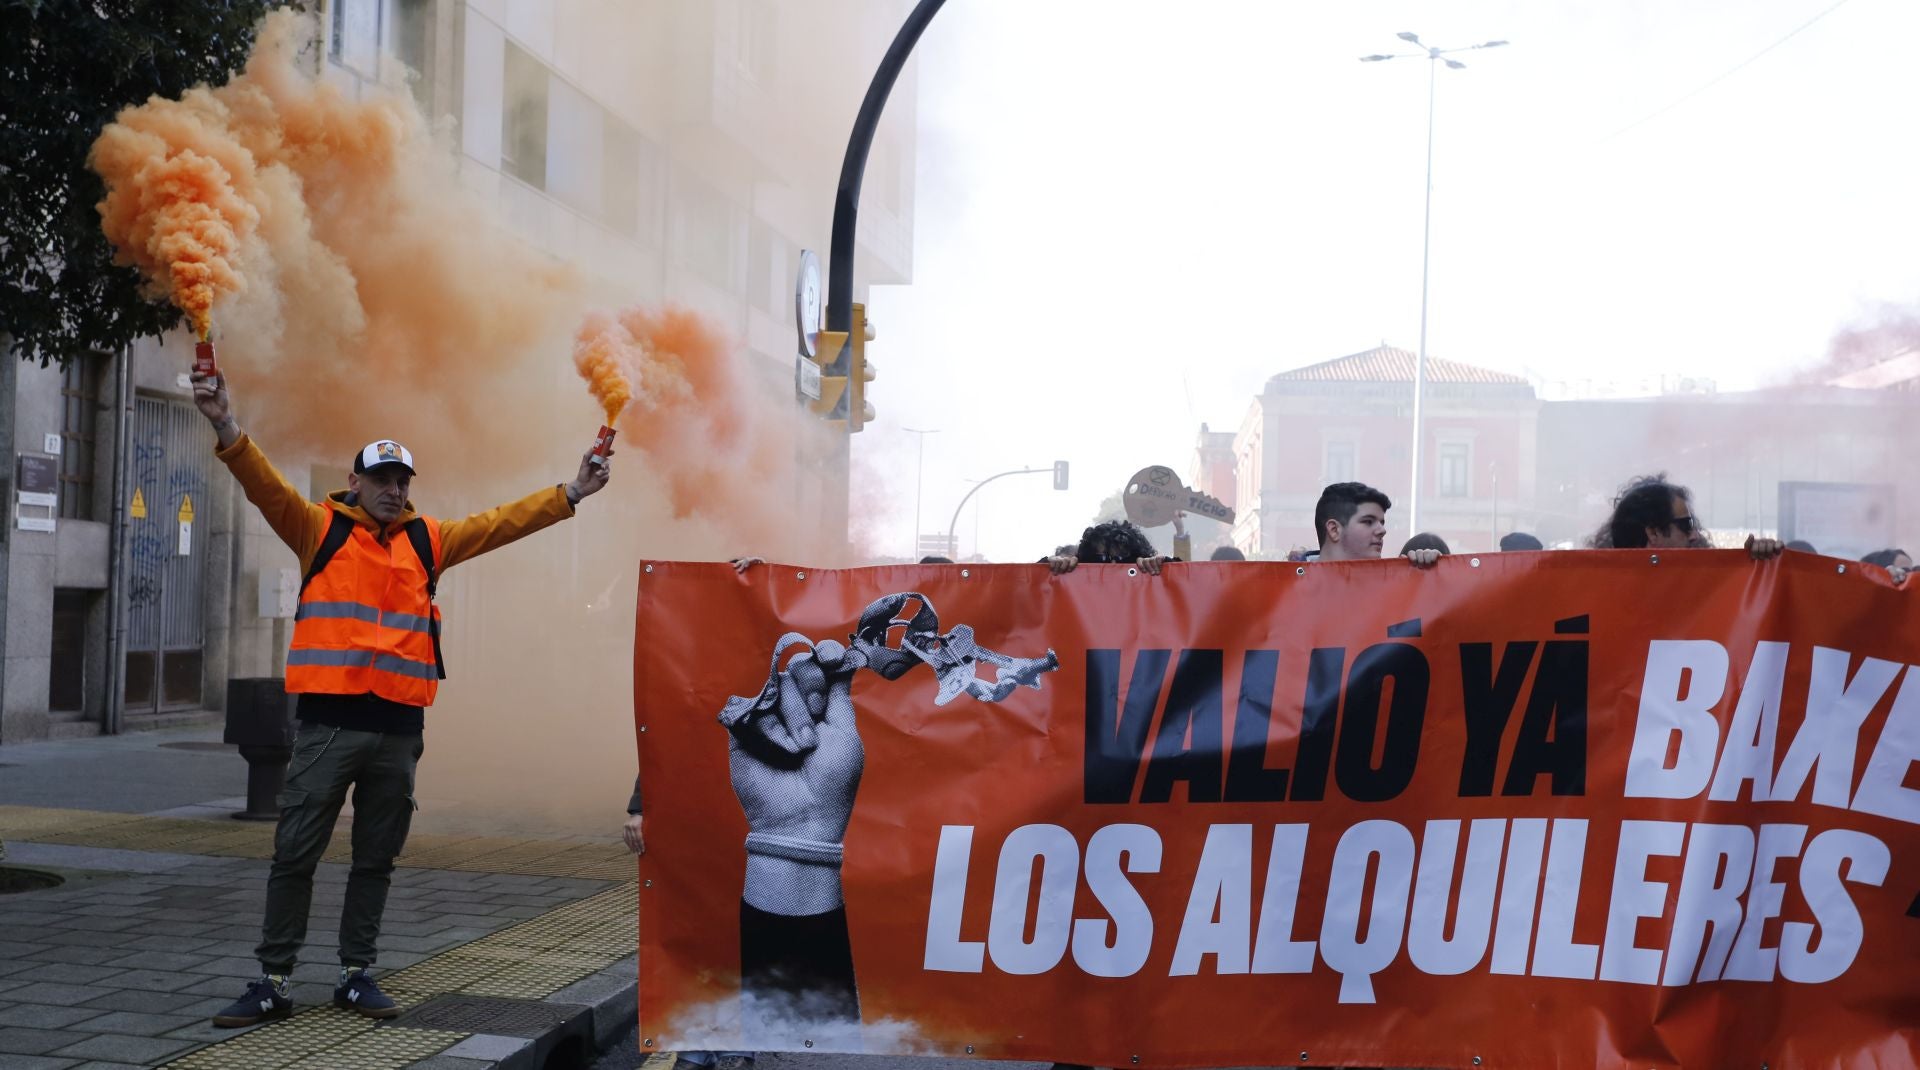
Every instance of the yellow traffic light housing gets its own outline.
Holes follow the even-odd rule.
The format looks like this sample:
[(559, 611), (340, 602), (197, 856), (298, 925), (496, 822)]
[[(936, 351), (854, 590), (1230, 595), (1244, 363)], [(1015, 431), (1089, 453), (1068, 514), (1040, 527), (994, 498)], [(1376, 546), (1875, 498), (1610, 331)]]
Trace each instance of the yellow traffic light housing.
[(866, 344), (876, 338), (876, 332), (871, 322), (866, 319), (864, 305), (856, 302), (852, 305), (851, 356), (846, 382), (847, 404), (845, 409), (850, 433), (862, 430), (864, 425), (877, 419), (875, 409), (867, 400), (867, 384), (876, 378), (877, 370), (867, 359)]
[(848, 332), (818, 331), (815, 354), (809, 359), (820, 367), (820, 398), (807, 400), (808, 409), (814, 414), (836, 419), (840, 418), (836, 410), (842, 408), (849, 380), (846, 371), (850, 357), (848, 353)]

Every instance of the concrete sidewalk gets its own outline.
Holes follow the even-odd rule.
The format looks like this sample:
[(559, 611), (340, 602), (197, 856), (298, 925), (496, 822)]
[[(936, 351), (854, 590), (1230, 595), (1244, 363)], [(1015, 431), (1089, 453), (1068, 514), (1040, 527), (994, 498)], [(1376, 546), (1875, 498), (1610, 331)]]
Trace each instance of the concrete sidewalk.
[(259, 936), (272, 825), (231, 820), (246, 767), (206, 729), (0, 748), (0, 837), (8, 844), (6, 865), (48, 871), (65, 879), (58, 887), (0, 896), (0, 1069), (104, 1067), (259, 1068), (434, 1068), (534, 1067), (589, 1057), (631, 1027), (635, 1016), (635, 868), (631, 856), (606, 837), (415, 833), (398, 865), (386, 914), (376, 978), (407, 1013), (384, 1024), (331, 1008), (334, 953), (349, 850), (345, 817), (318, 872), (306, 955), (294, 975), (295, 1017), (246, 1030), (216, 1030), (207, 1021), (259, 974), (252, 953)]

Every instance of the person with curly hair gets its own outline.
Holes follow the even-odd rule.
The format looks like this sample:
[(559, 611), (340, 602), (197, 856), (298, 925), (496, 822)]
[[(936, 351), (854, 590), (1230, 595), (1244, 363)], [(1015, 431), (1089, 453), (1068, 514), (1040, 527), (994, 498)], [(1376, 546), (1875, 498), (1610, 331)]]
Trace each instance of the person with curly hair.
[[(1670, 482), (1664, 472), (1634, 478), (1624, 485), (1615, 500), (1612, 514), (1588, 540), (1592, 548), (1639, 548), (1662, 549), (1703, 548), (1711, 546), (1692, 509), (1691, 494), (1687, 487)], [(1777, 558), (1784, 548), (1778, 539), (1749, 536), (1744, 545), (1755, 560)]]

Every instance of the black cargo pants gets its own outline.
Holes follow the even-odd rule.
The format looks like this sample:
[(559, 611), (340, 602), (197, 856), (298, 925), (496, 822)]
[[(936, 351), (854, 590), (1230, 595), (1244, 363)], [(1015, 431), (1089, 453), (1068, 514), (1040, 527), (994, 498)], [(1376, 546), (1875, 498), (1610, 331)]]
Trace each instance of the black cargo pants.
[(352, 860), (339, 927), (339, 962), (344, 966), (370, 966), (376, 961), (378, 935), (396, 858), (405, 844), (414, 810), (415, 769), (424, 745), (420, 734), (392, 734), (336, 728), (302, 722), (295, 741), (286, 784), (279, 799), (281, 809), (267, 894), (262, 940), (255, 953), (266, 973), (290, 973), (306, 937), (316, 867), (326, 850), (349, 788), (353, 788)]

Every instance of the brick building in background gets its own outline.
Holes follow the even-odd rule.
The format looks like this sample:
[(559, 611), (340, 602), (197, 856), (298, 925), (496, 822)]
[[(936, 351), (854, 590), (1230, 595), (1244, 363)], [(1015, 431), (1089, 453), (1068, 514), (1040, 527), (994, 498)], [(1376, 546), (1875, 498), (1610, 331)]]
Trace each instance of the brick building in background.
[[(1236, 501), (1240, 503), (1231, 541), (1250, 556), (1282, 556), (1293, 546), (1313, 547), (1312, 510), (1325, 484), (1356, 480), (1381, 488), (1397, 505), (1389, 517), (1389, 553), (1414, 532), (1406, 529), (1415, 354), (1383, 344), (1375, 349), (1278, 373), (1253, 401), (1232, 441)], [(1532, 523), (1529, 494), (1515, 495), (1534, 483), (1536, 430), (1541, 405), (1531, 384), (1519, 376), (1432, 357), (1428, 358), (1420, 525), (1462, 551), (1489, 548), (1501, 532)]]
[[(1544, 401), (1524, 377), (1450, 361), (1429, 358), (1420, 527), (1439, 534), (1457, 551), (1486, 551), (1508, 530), (1532, 531), (1550, 545), (1581, 545), (1608, 514), (1620, 486), (1637, 475), (1661, 473), (1693, 490), (1695, 511), (1718, 541), (1729, 545), (1751, 534), (1810, 538), (1820, 552), (1851, 559), (1874, 549), (1915, 542), (1914, 503), (1920, 500), (1920, 350), (1898, 348), (1838, 374), (1815, 373), (1799, 384), (1721, 393), (1710, 380), (1671, 377), (1620, 387), (1584, 382)], [(1296, 546), (1311, 546), (1313, 502), (1326, 483), (1355, 480), (1378, 486), (1394, 500), (1387, 551), (1393, 553), (1409, 534), (1404, 506), (1410, 462), (1413, 353), (1385, 347), (1280, 373), (1270, 378), (1232, 438), (1231, 470), (1239, 513), (1231, 541), (1249, 554), (1276, 558)], [(1207, 480), (1221, 481), (1217, 435), (1203, 425), (1194, 464)]]

